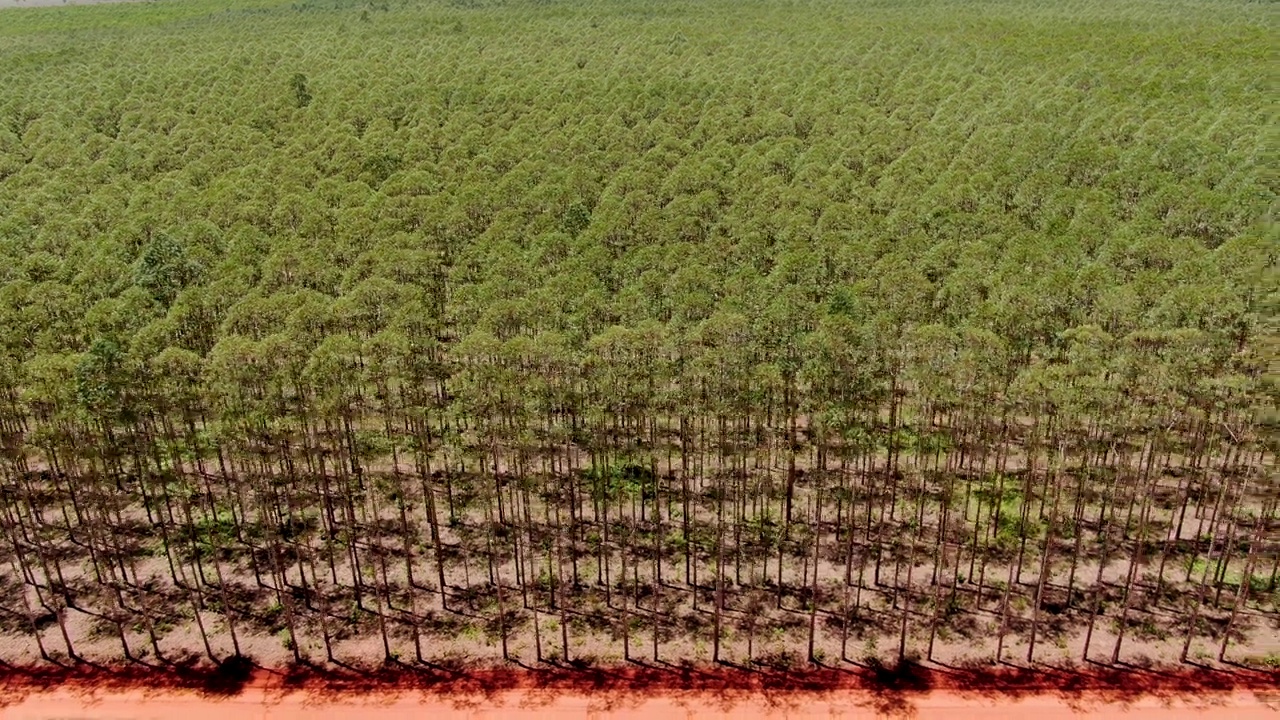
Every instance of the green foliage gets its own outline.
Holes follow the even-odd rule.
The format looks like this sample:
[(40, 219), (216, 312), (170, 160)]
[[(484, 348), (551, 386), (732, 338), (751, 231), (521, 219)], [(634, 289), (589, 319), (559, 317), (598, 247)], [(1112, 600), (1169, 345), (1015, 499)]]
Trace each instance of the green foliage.
[(307, 76), (302, 73), (295, 73), (290, 80), (290, 84), (294, 92), (297, 107), (303, 108), (309, 105), (312, 100), (312, 96), (309, 90)]
[(168, 308), (182, 289), (197, 279), (201, 270), (198, 264), (188, 257), (184, 247), (165, 233), (158, 233), (144, 246), (135, 270), (135, 283), (146, 291), (157, 301)]
[(196, 516), (195, 528), (197, 546), (202, 554), (212, 553), (215, 547), (227, 548), (236, 540), (235, 524), (230, 510), (219, 510), (215, 518), (210, 518), (202, 514)]
[(75, 370), (75, 386), (77, 399), (86, 410), (111, 419), (123, 409), (125, 380), (123, 364), (124, 360), (121, 348), (112, 340), (98, 339), (81, 358)]
[(782, 538), (783, 530), (777, 518), (772, 511), (767, 510), (748, 519), (745, 529), (748, 539), (754, 543), (762, 550), (776, 549)]
[[(755, 2), (646, 0), (375, 3), (190, 0), (0, 11), (0, 420), (11, 465), (126, 474), (129, 464), (238, 469), (213, 491), (225, 500), (231, 482), (277, 490), (285, 459), (298, 488), (322, 471), (395, 500), (422, 495), (368, 480), (390, 466), (450, 473), (438, 513), (452, 539), (475, 540), (469, 516), (513, 477), (559, 501), (580, 479), (596, 500), (653, 500), (654, 466), (685, 482), (663, 455), (697, 463), (689, 538), (669, 527), (668, 542), (715, 548), (704, 510), (742, 491), (718, 472), (764, 448), (775, 466), (821, 447), (859, 476), (859, 501), (887, 468), (944, 453), (1011, 469), (973, 487), (1000, 553), (1045, 535), (1037, 497), (1024, 524), (1021, 467), (1063, 438), (1093, 438), (1101, 447), (1067, 447), (1068, 458), (1129, 456), (1171, 420), (1205, 429), (1202, 447), (1255, 457), (1273, 422), (1277, 286), (1269, 93), (1275, 11), (1265, 3), (1139, 0), (957, 4), (923, 0)], [(764, 512), (746, 520), (749, 541), (776, 550), (783, 521)], [(228, 517), (201, 522), (201, 552), (233, 544)], [(804, 504), (792, 514), (792, 551), (808, 552)], [(902, 516), (913, 518), (914, 478), (897, 477)], [(360, 523), (341, 522), (335, 534), (354, 544)]]
[(629, 463), (623, 463), (600, 467), (592, 467), (587, 470), (586, 475), (594, 498), (615, 501), (620, 498), (640, 497), (643, 493), (644, 499), (652, 499), (654, 478), (651, 470), (646, 467)]

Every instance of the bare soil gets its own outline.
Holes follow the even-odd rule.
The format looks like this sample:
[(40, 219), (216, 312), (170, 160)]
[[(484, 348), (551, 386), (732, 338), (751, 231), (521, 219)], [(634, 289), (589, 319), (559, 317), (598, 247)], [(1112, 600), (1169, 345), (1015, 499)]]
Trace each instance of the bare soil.
[(1280, 675), (1273, 672), (1208, 670), (1154, 671), (1134, 668), (1031, 671), (1008, 667), (962, 669), (909, 664), (900, 668), (864, 667), (786, 672), (755, 672), (729, 668), (679, 668), (648, 666), (453, 671), (394, 667), (365, 672), (295, 667), (272, 671), (241, 663), (217, 668), (127, 667), (11, 669), (0, 680), (0, 718), (28, 720), (77, 717), (118, 718), (184, 717), (188, 720), (223, 717), (228, 711), (275, 720), (318, 717), (371, 719), (413, 716), (532, 718), (606, 717), (611, 718), (700, 717), (768, 718), (863, 716), (922, 718), (963, 716), (1063, 718), (1120, 716), (1126, 717), (1271, 718), (1280, 704)]
[[(95, 720), (145, 720), (180, 717), (190, 720), (220, 720), (229, 712), (254, 711), (253, 717), (268, 720), (310, 720), (319, 717), (341, 720), (386, 720), (416, 717), (476, 720), (480, 718), (529, 719), (605, 718), (609, 720), (698, 717), (749, 720), (772, 718), (805, 719), (891, 717), (895, 714), (873, 713), (862, 707), (864, 695), (850, 694), (779, 704), (776, 696), (749, 694), (726, 702), (716, 697), (642, 697), (621, 705), (608, 705), (587, 694), (547, 696), (518, 690), (477, 704), (469, 699), (403, 696), (388, 699), (365, 698), (315, 702), (294, 694), (277, 700), (251, 696), (228, 701), (209, 701), (187, 694), (148, 695), (132, 691), (95, 698), (89, 706), (81, 699), (57, 693), (30, 700), (0, 715), (13, 720), (64, 720), (90, 709)], [(922, 720), (976, 717), (1016, 720), (1032, 715), (1041, 720), (1078, 720), (1082, 718), (1245, 720), (1273, 718), (1277, 712), (1254, 694), (1234, 693), (1190, 703), (1146, 699), (1132, 704), (1101, 703), (1075, 704), (1058, 697), (1040, 696), (1008, 701), (993, 701), (942, 691), (922, 695), (904, 715)]]

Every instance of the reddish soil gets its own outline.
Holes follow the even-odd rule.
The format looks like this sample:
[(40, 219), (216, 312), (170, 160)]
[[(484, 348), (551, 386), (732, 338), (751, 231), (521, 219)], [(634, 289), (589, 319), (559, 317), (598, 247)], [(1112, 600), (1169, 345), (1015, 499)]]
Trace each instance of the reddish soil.
[(245, 664), (214, 669), (158, 667), (9, 669), (0, 681), (0, 718), (28, 720), (51, 718), (124, 718), (177, 717), (194, 720), (234, 713), (270, 719), (333, 717), (374, 718), (430, 715), (434, 717), (485, 717), (490, 709), (501, 717), (730, 717), (738, 720), (784, 714), (788, 717), (884, 716), (899, 717), (1025, 717), (1029, 712), (1041, 720), (1124, 711), (1126, 719), (1151, 714), (1230, 719), (1275, 717), (1280, 697), (1280, 673), (1255, 671), (1111, 669), (997, 668), (963, 669), (909, 665), (902, 668), (863, 667), (782, 672), (752, 672), (729, 668), (631, 667), (465, 670), (395, 668), (375, 671), (266, 670)]
[(155, 695), (134, 691), (85, 699), (58, 693), (40, 696), (8, 710), (0, 710), (6, 720), (103, 720), (225, 720), (228, 714), (270, 720), (396, 720), (429, 716), (433, 720), (570, 720), (662, 720), (669, 718), (741, 720), (831, 720), (835, 718), (909, 717), (913, 720), (954, 720), (958, 718), (1020, 720), (1032, 716), (1039, 720), (1082, 720), (1086, 718), (1123, 718), (1127, 720), (1274, 720), (1276, 710), (1254, 696), (1242, 693), (1225, 694), (1197, 703), (1167, 702), (1150, 699), (1126, 704), (1074, 703), (1050, 696), (990, 701), (939, 691), (916, 698), (908, 709), (881, 714), (858, 694), (838, 694), (819, 698), (748, 695), (727, 699), (711, 696), (652, 696), (619, 703), (583, 694), (545, 696), (532, 691), (514, 691), (486, 699), (397, 696), (392, 698), (355, 698), (317, 702), (296, 694), (277, 699), (251, 692), (233, 699), (211, 700), (178, 693)]

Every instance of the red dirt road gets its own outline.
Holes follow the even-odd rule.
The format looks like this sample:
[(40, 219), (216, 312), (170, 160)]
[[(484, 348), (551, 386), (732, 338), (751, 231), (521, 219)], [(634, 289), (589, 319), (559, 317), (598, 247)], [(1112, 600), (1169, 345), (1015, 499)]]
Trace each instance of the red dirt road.
[(711, 695), (636, 697), (617, 702), (577, 692), (568, 694), (531, 690), (506, 691), (493, 696), (449, 697), (415, 692), (345, 701), (316, 698), (300, 691), (277, 696), (262, 688), (249, 688), (237, 696), (211, 699), (188, 691), (140, 691), (106, 692), (89, 696), (66, 690), (34, 695), (0, 711), (3, 720), (290, 720), (386, 720), (412, 718), (439, 720), (587, 720), (643, 720), (677, 718), (695, 720), (848, 719), (884, 717), (961, 720), (965, 719), (1072, 720), (1113, 717), (1128, 720), (1179, 718), (1213, 720), (1273, 720), (1280, 716), (1265, 694), (1243, 691), (1209, 695), (1189, 702), (1148, 697), (1123, 703), (1073, 699), (1048, 694), (1018, 699), (982, 698), (946, 691), (933, 691), (907, 698), (906, 706), (879, 710), (868, 691), (844, 690), (818, 697), (802, 693)]
[(671, 718), (698, 720), (853, 720), (858, 718), (1040, 720), (1199, 718), (1206, 720), (1280, 720), (1280, 674), (1254, 671), (1112, 668), (978, 668), (969, 670), (912, 665), (896, 668), (821, 669), (792, 672), (753, 672), (724, 668), (661, 668), (655, 667), (440, 670), (411, 669), (345, 670), (298, 668), (269, 671), (242, 664), (218, 667), (37, 668), (0, 673), (0, 720), (386, 720), (408, 718), (487, 720), (645, 720)]

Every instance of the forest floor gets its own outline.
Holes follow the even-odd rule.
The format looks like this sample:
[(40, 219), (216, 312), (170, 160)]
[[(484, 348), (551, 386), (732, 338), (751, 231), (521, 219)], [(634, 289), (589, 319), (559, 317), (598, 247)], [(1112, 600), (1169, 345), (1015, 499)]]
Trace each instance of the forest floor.
[(182, 716), (190, 720), (225, 716), (226, 712), (274, 720), (309, 717), (374, 719), (426, 716), (441, 718), (656, 718), (675, 717), (794, 718), (883, 717), (906, 718), (963, 717), (1023, 717), (1032, 712), (1043, 720), (1085, 717), (1274, 718), (1280, 709), (1280, 674), (1241, 670), (1228, 672), (1204, 669), (1155, 671), (1134, 668), (1030, 671), (1011, 667), (970, 670), (914, 665), (899, 669), (860, 667), (847, 670), (823, 669), (800, 672), (746, 672), (730, 668), (708, 669), (633, 666), (609, 669), (552, 668), (543, 670), (320, 672), (303, 669), (272, 671), (246, 665), (206, 671), (134, 667), (126, 669), (48, 669), (8, 672), (0, 682), (0, 719), (44, 720), (88, 717), (139, 720)]

